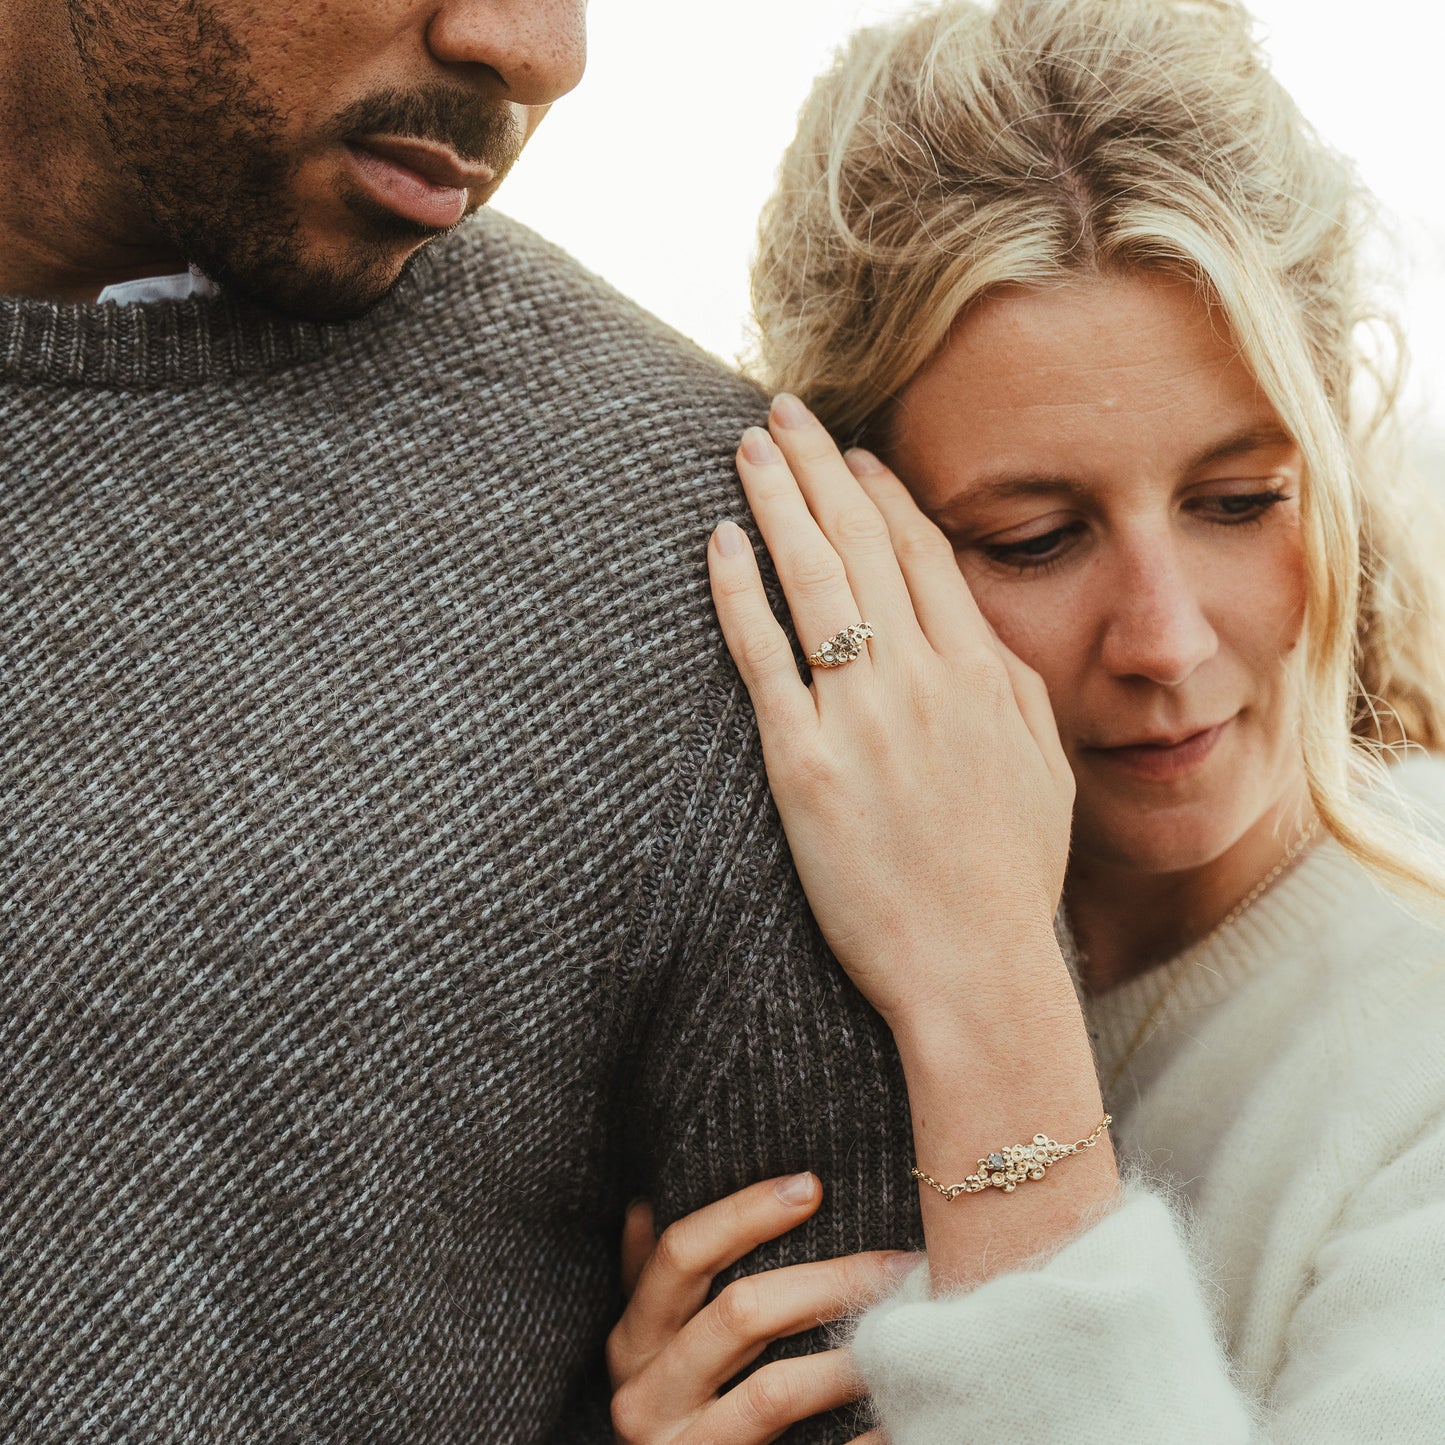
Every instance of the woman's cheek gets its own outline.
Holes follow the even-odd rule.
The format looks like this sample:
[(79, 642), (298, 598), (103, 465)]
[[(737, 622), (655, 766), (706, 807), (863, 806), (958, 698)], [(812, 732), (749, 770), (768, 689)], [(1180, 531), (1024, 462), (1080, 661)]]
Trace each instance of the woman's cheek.
[(1082, 600), (1057, 579), (1041, 577), (1034, 579), (968, 579), (981, 612), (1010, 651), (1041, 675), (1055, 697), (1055, 682), (1073, 681), (1072, 675), (1088, 651)]
[(1037, 666), (1027, 655), (1030, 642), (1027, 629), (1022, 626), (1023, 618), (1015, 599), (1010, 597), (1007, 585), (1000, 587), (979, 568), (961, 564), (961, 569), (982, 615), (1005, 644), (1030, 666)]
[(1305, 637), (1306, 585), (1304, 557), (1297, 530), (1291, 529), (1280, 538), (1267, 566), (1260, 567), (1258, 558), (1232, 578), (1224, 593), (1232, 620), (1231, 631), (1245, 654), (1256, 657), (1262, 666), (1296, 651)]

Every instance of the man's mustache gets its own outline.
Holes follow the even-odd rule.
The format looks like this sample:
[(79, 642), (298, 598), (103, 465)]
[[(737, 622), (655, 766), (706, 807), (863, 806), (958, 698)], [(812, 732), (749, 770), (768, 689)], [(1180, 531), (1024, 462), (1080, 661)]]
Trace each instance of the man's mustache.
[(441, 87), (420, 91), (387, 90), (362, 99), (346, 109), (335, 122), (342, 137), (390, 135), (428, 141), (449, 148), (463, 161), (483, 164), (500, 177), (515, 161), (525, 135), (513, 108), (483, 100), (474, 93)]

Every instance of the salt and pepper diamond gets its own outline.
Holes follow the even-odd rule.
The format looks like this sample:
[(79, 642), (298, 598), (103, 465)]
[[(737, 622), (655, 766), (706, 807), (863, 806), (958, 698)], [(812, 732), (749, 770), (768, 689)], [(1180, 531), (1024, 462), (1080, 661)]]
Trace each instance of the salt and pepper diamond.
[(864, 643), (875, 635), (871, 626), (865, 622), (846, 628), (822, 644), (818, 651), (807, 658), (811, 665), (826, 668), (837, 667), (855, 659), (862, 653)]
[(1008, 1146), (979, 1159), (979, 1173), (968, 1177), (964, 1192), (971, 1192), (991, 1186), (1010, 1192), (1025, 1179), (1041, 1179), (1048, 1165), (1067, 1151), (1044, 1135), (1035, 1135), (1033, 1144)]

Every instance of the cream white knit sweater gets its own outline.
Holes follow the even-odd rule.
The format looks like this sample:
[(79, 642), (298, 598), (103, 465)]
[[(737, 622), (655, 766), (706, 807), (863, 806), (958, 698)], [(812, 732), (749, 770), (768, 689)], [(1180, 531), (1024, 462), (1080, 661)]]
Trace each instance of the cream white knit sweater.
[[(1108, 1078), (1143, 1018), (1180, 969), (1184, 970), (1155, 1030), (1107, 1099), (1125, 1180), (1121, 1203), (1061, 1248), (965, 1293), (930, 1300), (925, 1268), (861, 1318), (852, 1346), (893, 1445), (1020, 1440), (1036, 1445), (1273, 1442), (1306, 1445), (1445, 1442), (1445, 927), (1410, 916), (1329, 840), (1204, 948), (1088, 1002), (1102, 1078)], [(1445, 763), (1418, 755), (1391, 769), (1400, 794), (1445, 817)]]

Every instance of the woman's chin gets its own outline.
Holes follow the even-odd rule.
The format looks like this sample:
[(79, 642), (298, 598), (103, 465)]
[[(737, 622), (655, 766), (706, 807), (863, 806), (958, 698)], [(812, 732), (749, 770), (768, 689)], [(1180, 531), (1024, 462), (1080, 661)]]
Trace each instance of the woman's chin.
[(1249, 826), (1246, 818), (1231, 827), (1219, 808), (1195, 805), (1145, 814), (1108, 809), (1091, 809), (1082, 798), (1076, 801), (1070, 863), (1154, 876), (1181, 873), (1209, 865), (1229, 849)]

